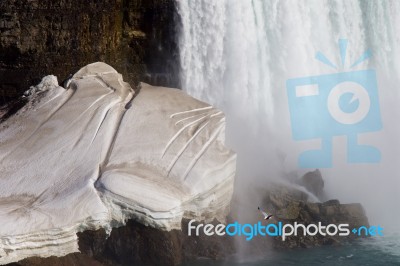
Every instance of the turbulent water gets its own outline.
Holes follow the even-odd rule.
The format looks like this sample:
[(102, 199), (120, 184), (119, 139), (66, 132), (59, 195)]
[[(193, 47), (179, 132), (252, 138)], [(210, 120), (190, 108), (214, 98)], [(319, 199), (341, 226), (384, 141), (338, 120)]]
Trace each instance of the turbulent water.
[(337, 247), (319, 247), (311, 249), (301, 250), (292, 250), (284, 252), (266, 252), (266, 257), (250, 258), (243, 259), (231, 258), (226, 261), (218, 261), (202, 260), (190, 261), (185, 265), (198, 266), (206, 265), (215, 266), (223, 266), (227, 265), (244, 266), (261, 266), (266, 265), (283, 266), (296, 265), (319, 266), (321, 265), (330, 266), (342, 265), (346, 266), (367, 265), (377, 265), (394, 266), (400, 264), (400, 259), (398, 255), (399, 244), (397, 240), (398, 235), (380, 240), (376, 239), (371, 241), (370, 239), (357, 242), (350, 245), (346, 245)]
[[(396, 222), (400, 217), (397, 204), (400, 199), (400, 175), (397, 168), (400, 162), (399, 126), (400, 110), (397, 103), (400, 99), (398, 86), (400, 74), (400, 19), (400, 1), (320, 1), (270, 0), (266, 1), (212, 0), (195, 0), (191, 1), (179, 1), (178, 8), (182, 23), (181, 33), (179, 38), (182, 88), (193, 96), (213, 104), (224, 110), (227, 116), (227, 142), (238, 154), (238, 173), (237, 182), (242, 200), (255, 200), (254, 195), (250, 196), (249, 190), (241, 189), (245, 186), (249, 188), (262, 185), (265, 180), (295, 174), (299, 175), (306, 170), (298, 168), (297, 159), (300, 152), (320, 145), (318, 141), (295, 142), (292, 137), (286, 86), (286, 81), (291, 78), (329, 74), (357, 70), (372, 69), (376, 70), (383, 130), (360, 135), (359, 140), (377, 147), (381, 151), (382, 161), (376, 164), (348, 164), (345, 157), (346, 147), (346, 137), (342, 136), (333, 138), (333, 168), (322, 169), (327, 193), (333, 198), (338, 198), (343, 202), (361, 202), (365, 207), (371, 224), (380, 224), (388, 235), (397, 230)], [(372, 57), (350, 68), (363, 53), (370, 50)], [(344, 58), (338, 46), (339, 39), (347, 39), (347, 50)], [(331, 61), (317, 60), (315, 55), (319, 52)], [(246, 210), (240, 215), (245, 216)]]

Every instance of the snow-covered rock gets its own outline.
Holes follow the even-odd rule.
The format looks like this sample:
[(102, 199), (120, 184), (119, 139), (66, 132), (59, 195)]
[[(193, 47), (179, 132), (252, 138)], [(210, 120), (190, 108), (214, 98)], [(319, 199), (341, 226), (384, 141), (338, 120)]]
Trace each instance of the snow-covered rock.
[(225, 119), (222, 112), (175, 89), (156, 87), (141, 83), (141, 90), (137, 95), (113, 68), (103, 63), (94, 63), (83, 68), (74, 75), (67, 90), (58, 86), (52, 75), (36, 88), (46, 88), (44, 93), (0, 125), (0, 263), (6, 263), (32, 256), (59, 256), (78, 251), (76, 232), (92, 229), (104, 228), (110, 231), (112, 227), (123, 225), (127, 219), (134, 219), (146, 225), (165, 230), (180, 228), (181, 218), (193, 218), (201, 220), (224, 219), (228, 211), (233, 189), (236, 160), (235, 154), (224, 146)]
[(48, 75), (48, 76), (43, 77), (40, 83), (36, 86), (31, 86), (30, 89), (24, 92), (23, 97), (33, 96), (39, 92), (47, 91), (48, 90), (54, 87), (58, 87), (58, 81), (56, 76), (52, 75)]

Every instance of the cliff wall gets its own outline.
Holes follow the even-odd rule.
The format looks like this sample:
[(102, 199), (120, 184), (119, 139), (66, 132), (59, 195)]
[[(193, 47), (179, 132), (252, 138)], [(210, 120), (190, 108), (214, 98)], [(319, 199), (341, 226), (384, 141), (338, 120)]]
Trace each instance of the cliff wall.
[(39, 83), (42, 77), (49, 74), (57, 76), (60, 83), (71, 73), (75, 73), (81, 66), (98, 61), (106, 62), (115, 68), (133, 87), (140, 81), (145, 81), (153, 85), (160, 85), (174, 87), (178, 87), (177, 54), (177, 46), (175, 41), (176, 17), (175, 0), (85, 0), (81, 1), (65, 0), (56, 1), (48, 0), (1, 0), (0, 5), (0, 104), (8, 101), (19, 96), (32, 85)]

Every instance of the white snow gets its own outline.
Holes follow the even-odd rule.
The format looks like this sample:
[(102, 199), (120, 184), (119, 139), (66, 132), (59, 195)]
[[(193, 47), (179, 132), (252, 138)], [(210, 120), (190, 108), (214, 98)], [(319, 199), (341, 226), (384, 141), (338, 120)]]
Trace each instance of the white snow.
[(134, 98), (134, 91), (113, 68), (103, 63), (94, 63), (83, 68), (74, 75), (67, 91), (58, 86), (57, 79), (53, 76), (45, 77), (42, 82), (28, 93), (32, 99), (23, 109), (0, 125), (0, 264), (17, 261), (30, 256), (61, 256), (78, 250), (76, 232), (104, 227), (109, 232), (112, 226), (121, 226), (130, 218), (163, 230), (179, 229), (182, 217), (209, 220), (216, 218), (223, 221), (228, 211), (233, 189), (236, 160), (235, 154), (224, 146), (224, 135), (225, 121), (223, 113), (204, 103), (194, 99), (179, 90), (141, 84), (141, 92)]
[(25, 97), (37, 94), (39, 92), (47, 91), (48, 90), (55, 87), (58, 87), (58, 81), (56, 76), (52, 75), (44, 76), (40, 83), (36, 86), (31, 86), (30, 89), (24, 92), (23, 97)]

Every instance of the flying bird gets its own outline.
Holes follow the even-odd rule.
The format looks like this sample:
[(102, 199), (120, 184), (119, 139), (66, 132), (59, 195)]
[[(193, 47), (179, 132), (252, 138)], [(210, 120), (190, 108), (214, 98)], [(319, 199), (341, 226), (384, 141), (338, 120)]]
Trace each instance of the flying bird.
[(258, 209), (264, 217), (264, 220), (268, 220), (274, 216), (272, 215), (267, 213), (261, 210), (259, 206)]

